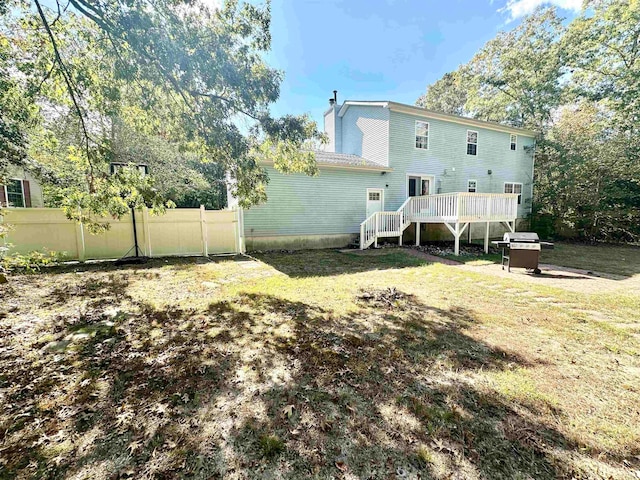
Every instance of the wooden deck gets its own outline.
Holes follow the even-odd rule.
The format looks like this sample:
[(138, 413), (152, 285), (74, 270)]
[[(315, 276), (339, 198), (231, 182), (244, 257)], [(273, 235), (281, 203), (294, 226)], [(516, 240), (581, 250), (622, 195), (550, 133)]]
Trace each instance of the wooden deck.
[(517, 194), (470, 193), (464, 192), (457, 192), (443, 194), (409, 197), (397, 211), (375, 212), (360, 225), (360, 248), (365, 249), (372, 244), (377, 245), (378, 238), (393, 237), (398, 237), (401, 244), (403, 231), (412, 223), (417, 223), (416, 243), (419, 244), (419, 227), (421, 223), (442, 223), (451, 231), (455, 240), (455, 254), (459, 254), (459, 238), (470, 223), (486, 223), (485, 244), (485, 251), (488, 250), (489, 225), (493, 222), (505, 223), (510, 230), (514, 230), (518, 211)]

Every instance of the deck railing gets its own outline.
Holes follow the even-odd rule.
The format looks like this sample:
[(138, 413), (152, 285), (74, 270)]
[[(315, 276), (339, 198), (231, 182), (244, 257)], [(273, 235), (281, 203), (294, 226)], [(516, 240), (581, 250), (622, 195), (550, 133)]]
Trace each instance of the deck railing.
[(408, 222), (443, 223), (441, 222), (453, 223), (513, 221), (517, 216), (517, 194), (474, 193), (458, 192), (425, 196), (411, 197)]
[(401, 236), (405, 228), (412, 222), (431, 223), (462, 223), (485, 222), (507, 222), (516, 220), (518, 205), (518, 194), (475, 193), (457, 192), (451, 193), (423, 196), (409, 197), (397, 211), (387, 211), (374, 213), (361, 224), (360, 233), (360, 248), (364, 249), (382, 237), (388, 237)]

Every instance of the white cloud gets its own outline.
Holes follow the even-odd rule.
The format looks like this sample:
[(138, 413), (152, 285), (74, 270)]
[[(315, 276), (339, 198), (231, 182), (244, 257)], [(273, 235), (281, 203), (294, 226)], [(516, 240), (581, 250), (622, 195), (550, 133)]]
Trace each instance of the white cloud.
[(507, 12), (510, 16), (510, 20), (514, 20), (532, 13), (537, 7), (544, 5), (552, 5), (562, 9), (569, 10), (574, 12), (578, 12), (582, 9), (583, 0), (508, 0), (506, 5), (498, 11), (500, 12)]

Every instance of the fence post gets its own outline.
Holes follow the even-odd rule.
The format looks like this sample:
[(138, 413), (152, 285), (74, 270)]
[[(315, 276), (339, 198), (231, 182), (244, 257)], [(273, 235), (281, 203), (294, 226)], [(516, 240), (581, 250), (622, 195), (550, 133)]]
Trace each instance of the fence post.
[(208, 257), (208, 244), (207, 229), (205, 209), (205, 205), (200, 205), (200, 216), (201, 230), (203, 249), (203, 256)]
[(86, 248), (85, 244), (83, 223), (81, 219), (82, 218), (81, 209), (78, 209), (79, 215), (79, 221), (75, 223), (76, 243), (77, 257), (80, 262), (84, 262), (86, 257)]
[(149, 221), (148, 207), (145, 206), (143, 209), (143, 222), (144, 226), (145, 244), (146, 255), (149, 257), (152, 257), (152, 252)]

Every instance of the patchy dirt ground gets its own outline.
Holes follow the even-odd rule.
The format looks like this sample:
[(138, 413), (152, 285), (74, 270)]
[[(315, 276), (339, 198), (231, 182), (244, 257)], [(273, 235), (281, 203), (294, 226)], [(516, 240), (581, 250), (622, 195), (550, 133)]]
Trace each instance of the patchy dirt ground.
[(262, 255), (257, 258), (155, 260), (142, 267), (115, 268), (108, 264), (66, 267), (14, 278), (0, 289), (0, 478), (338, 478), (537, 479), (638, 478), (640, 470), (640, 349), (637, 319), (640, 297), (629, 291), (582, 293), (512, 275), (508, 277), (434, 263), (399, 250), (369, 256), (325, 251)]

